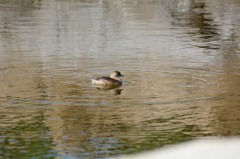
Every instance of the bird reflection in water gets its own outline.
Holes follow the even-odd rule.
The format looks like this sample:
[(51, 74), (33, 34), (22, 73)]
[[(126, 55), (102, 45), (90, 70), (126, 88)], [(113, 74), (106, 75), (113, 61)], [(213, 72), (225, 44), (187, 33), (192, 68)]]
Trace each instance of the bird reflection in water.
[(123, 90), (121, 87), (121, 86), (116, 87), (110, 86), (96, 86), (94, 87), (98, 89), (97, 90), (101, 91), (105, 91), (105, 92), (109, 91), (112, 93), (110, 94), (116, 95), (120, 95)]

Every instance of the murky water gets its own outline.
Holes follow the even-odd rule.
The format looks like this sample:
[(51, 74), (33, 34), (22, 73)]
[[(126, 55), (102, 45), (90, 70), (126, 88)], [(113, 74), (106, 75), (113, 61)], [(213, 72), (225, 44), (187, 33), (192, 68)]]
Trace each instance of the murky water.
[[(29, 0), (1, 0), (0, 5), (0, 89), (0, 158), (107, 158), (115, 155), (133, 153), (207, 136), (231, 136), (240, 135), (240, 8), (240, 2), (236, 0), (224, 1), (220, 0), (136, 0), (132, 1), (116, 0), (71, 0), (67, 1)], [(98, 76), (110, 74), (114, 70), (119, 70), (125, 75), (122, 87), (116, 90), (99, 90), (92, 86), (90, 80)]]

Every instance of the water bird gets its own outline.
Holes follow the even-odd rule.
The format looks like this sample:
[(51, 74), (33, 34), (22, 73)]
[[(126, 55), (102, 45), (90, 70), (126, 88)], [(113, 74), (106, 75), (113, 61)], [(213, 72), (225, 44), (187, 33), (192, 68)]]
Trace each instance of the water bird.
[(97, 86), (100, 87), (105, 87), (110, 89), (113, 88), (120, 87), (122, 84), (121, 76), (122, 77), (124, 76), (120, 73), (122, 72), (117, 71), (113, 71), (110, 75), (110, 77), (106, 76), (101, 77), (94, 79), (92, 79), (92, 84)]

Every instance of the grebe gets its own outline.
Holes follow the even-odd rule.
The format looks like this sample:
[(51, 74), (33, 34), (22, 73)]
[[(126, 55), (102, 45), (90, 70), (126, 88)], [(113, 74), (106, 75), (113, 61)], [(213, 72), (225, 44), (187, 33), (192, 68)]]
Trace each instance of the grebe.
[(103, 86), (112, 87), (118, 87), (122, 85), (122, 81), (121, 81), (120, 77), (124, 77), (123, 76), (119, 71), (113, 71), (110, 76), (111, 77), (105, 77), (107, 76), (100, 77), (96, 79), (93, 79), (92, 82), (93, 85)]

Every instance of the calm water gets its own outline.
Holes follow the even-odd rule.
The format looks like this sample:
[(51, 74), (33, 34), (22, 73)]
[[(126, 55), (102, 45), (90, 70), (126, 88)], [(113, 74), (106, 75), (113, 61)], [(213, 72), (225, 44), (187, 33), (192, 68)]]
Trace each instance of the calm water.
[[(20, 0), (0, 0), (0, 7), (0, 134), (0, 158), (64, 158), (68, 159), (95, 158), (106, 158), (116, 155), (134, 153), (207, 136), (240, 136), (240, 0), (136, 0), (132, 1), (120, 0)], [(90, 80), (98, 76), (110, 74), (112, 70), (119, 70), (125, 75), (122, 87), (117, 90), (99, 91), (91, 85)]]

